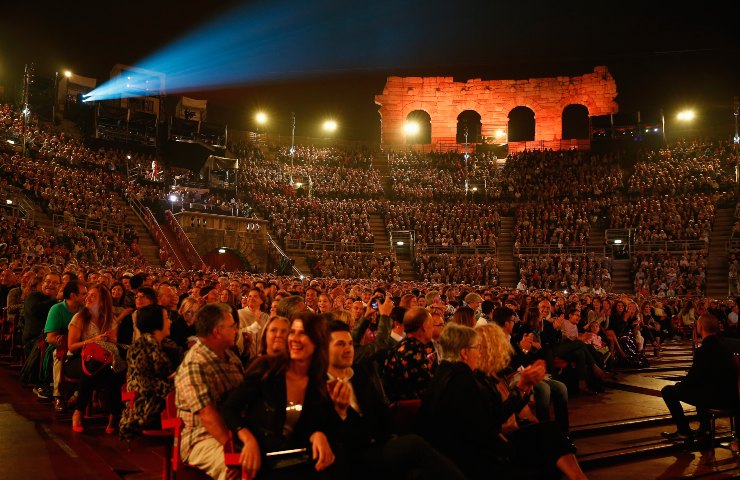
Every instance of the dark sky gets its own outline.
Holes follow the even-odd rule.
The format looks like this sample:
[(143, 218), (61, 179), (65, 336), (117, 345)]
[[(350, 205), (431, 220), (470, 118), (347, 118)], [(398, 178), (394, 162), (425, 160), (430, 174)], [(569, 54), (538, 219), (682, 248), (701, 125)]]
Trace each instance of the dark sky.
[[(685, 105), (722, 112), (731, 124), (732, 96), (740, 94), (738, 20), (740, 2), (722, 2), (732, 7), (723, 9), (711, 2), (693, 2), (686, 8), (664, 2), (578, 2), (428, 1), (365, 2), (362, 14), (356, 3), (324, 1), (335, 11), (330, 23), (316, 26), (335, 35), (334, 41), (350, 49), (357, 45), (355, 66), (317, 72), (310, 78), (290, 78), (205, 92), (191, 92), (189, 96), (209, 100), (209, 120), (228, 122), (231, 129), (252, 128), (252, 115), (259, 107), (271, 114), (271, 130), (288, 133), (290, 111), (296, 112), (298, 135), (315, 135), (321, 119), (331, 115), (339, 121), (342, 137), (375, 141), (379, 138), (379, 120), (373, 95), (381, 93), (387, 75), (445, 75), (464, 81), (469, 78), (500, 79), (578, 75), (592, 71), (595, 65), (606, 65), (616, 79), (620, 111), (674, 110)], [(104, 1), (78, 0), (50, 5), (27, 1), (4, 6), (0, 23), (0, 82), (9, 92), (20, 83), (24, 62), (36, 61), (38, 74), (53, 77), (55, 71), (69, 70), (105, 81), (114, 63), (133, 64), (244, 2), (221, 0), (154, 0)], [(363, 42), (352, 38), (354, 29), (362, 30), (380, 50), (369, 55)], [(368, 58), (388, 57), (382, 66)], [(285, 15), (291, 13), (291, 2), (283, 2)], [(304, 44), (298, 40), (294, 47), (299, 56)], [(379, 14), (367, 15), (368, 4)]]

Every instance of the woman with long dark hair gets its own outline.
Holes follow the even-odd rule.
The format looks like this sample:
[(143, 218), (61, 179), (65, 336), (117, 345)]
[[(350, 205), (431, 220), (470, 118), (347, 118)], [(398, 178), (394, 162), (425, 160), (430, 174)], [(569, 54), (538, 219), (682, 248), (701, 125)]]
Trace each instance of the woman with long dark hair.
[[(125, 363), (118, 357), (117, 342), (117, 332), (114, 321), (111, 294), (104, 285), (100, 284), (90, 287), (84, 302), (84, 306), (72, 319), (69, 325), (68, 342), (68, 353), (71, 357), (65, 366), (68, 376), (79, 377), (78, 397), (72, 419), (72, 429), (79, 434), (85, 430), (82, 424), (83, 413), (91, 399), (93, 390), (97, 390), (102, 396), (109, 415), (109, 421), (105, 433), (114, 434), (117, 423), (116, 417), (122, 410), (120, 389), (125, 379)], [(88, 343), (95, 343), (110, 353), (114, 358), (114, 364), (104, 367), (97, 371), (87, 371), (83, 369), (81, 352)]]
[[(265, 355), (254, 361), (248, 370), (243, 384), (230, 394), (222, 408), (223, 419), (242, 444), (241, 460), (243, 470), (251, 479), (259, 472), (261, 478), (307, 478), (332, 465), (335, 458), (327, 436), (338, 418), (327, 389), (328, 349), (329, 337), (326, 322), (321, 316), (305, 311), (292, 316), (288, 338), (288, 355)], [(278, 470), (266, 455), (268, 452), (290, 450), (304, 447), (313, 461), (306, 460), (288, 468)]]

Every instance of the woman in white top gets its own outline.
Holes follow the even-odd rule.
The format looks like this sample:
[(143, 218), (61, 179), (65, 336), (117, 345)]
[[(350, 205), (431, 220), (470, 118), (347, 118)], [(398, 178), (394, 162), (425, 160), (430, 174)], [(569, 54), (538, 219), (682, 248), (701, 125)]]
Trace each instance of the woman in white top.
[(81, 352), (84, 346), (94, 342), (116, 355), (117, 332), (114, 323), (111, 293), (104, 285), (97, 285), (90, 288), (84, 302), (84, 306), (72, 319), (69, 325), (68, 342), (68, 351), (71, 356), (65, 366), (66, 374), (71, 377), (79, 377), (78, 397), (72, 419), (72, 430), (80, 433), (84, 431), (82, 424), (83, 413), (91, 399), (93, 390), (98, 390), (109, 413), (109, 422), (105, 433), (114, 434), (118, 416), (122, 409), (120, 389), (125, 379), (125, 371), (116, 373), (110, 364), (95, 372), (83, 372)]

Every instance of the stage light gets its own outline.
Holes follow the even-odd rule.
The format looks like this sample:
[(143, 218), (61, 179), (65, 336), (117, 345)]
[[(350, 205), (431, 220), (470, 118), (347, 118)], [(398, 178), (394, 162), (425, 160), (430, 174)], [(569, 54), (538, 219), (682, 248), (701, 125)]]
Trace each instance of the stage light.
[(404, 132), (409, 135), (415, 135), (419, 132), (420, 128), (419, 124), (417, 122), (409, 121), (404, 124)]
[(613, 243), (617, 245), (618, 245), (622, 244), (622, 240), (620, 239), (615, 239)]
[(6, 199), (6, 204), (8, 205), (12, 205), (13, 203), (14, 202), (10, 199)]
[[(365, 2), (348, 4), (339, 9), (335, 1), (292, 2), (284, 0), (269, 2), (243, 2), (131, 66), (137, 69), (162, 73), (167, 85), (141, 71), (129, 70), (101, 85), (85, 97), (86, 102), (140, 96), (135, 90), (150, 81), (146, 90), (150, 95), (186, 93), (269, 82), (321, 77), (328, 72), (383, 71), (402, 65), (408, 67), (426, 65), (430, 56), (420, 55), (420, 51), (452, 54), (453, 48), (444, 36), (422, 41), (413, 28), (408, 27), (407, 18), (415, 18), (420, 26), (438, 20), (422, 2)], [(337, 25), (342, 25), (342, 32), (352, 32), (351, 41), (337, 42)], [(377, 27), (377, 21), (382, 19), (382, 28)], [(447, 12), (447, 18), (457, 12)]]
[(695, 117), (695, 112), (692, 110), (685, 110), (680, 112), (676, 115), (678, 120), (686, 121), (690, 121), (694, 119)]
[(333, 120), (326, 120), (323, 124), (323, 129), (328, 132), (332, 132), (336, 131), (337, 127), (337, 123)]
[(172, 202), (173, 203), (178, 201), (178, 196), (175, 194), (170, 194), (169, 197), (170, 202)]
[(505, 136), (505, 131), (503, 130), (497, 130), (495, 133), (496, 138), (501, 138)]
[(66, 78), (70, 78), (72, 76), (72, 72), (70, 70), (66, 70), (64, 71), (64, 75)]
[(224, 248), (219, 248), (218, 251), (219, 254), (224, 254), (226, 253), (226, 249)]
[(255, 117), (256, 122), (261, 125), (264, 125), (267, 121), (267, 115), (263, 112), (258, 112)]
[(397, 241), (396, 244), (398, 246), (404, 246), (404, 242), (402, 241)]

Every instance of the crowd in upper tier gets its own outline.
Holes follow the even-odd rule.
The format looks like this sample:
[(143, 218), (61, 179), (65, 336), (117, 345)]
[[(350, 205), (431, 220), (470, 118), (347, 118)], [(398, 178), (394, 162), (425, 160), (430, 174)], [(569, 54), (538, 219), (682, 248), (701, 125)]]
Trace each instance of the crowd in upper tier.
[[(468, 254), (499, 256), (502, 217), (513, 216), (513, 255), (540, 253), (540, 248), (593, 248), (604, 243), (593, 229), (631, 229), (631, 245), (695, 241), (686, 248), (701, 249), (709, 243), (716, 210), (731, 201), (732, 171), (736, 153), (723, 142), (680, 142), (657, 151), (639, 151), (633, 168), (624, 154), (597, 154), (584, 151), (528, 151), (512, 155), (503, 162), (490, 153), (435, 153), (393, 152), (388, 155), (389, 178), (384, 182), (370, 150), (296, 145), (293, 155), (289, 148), (241, 141), (230, 145), (231, 152), (240, 156), (239, 184), (235, 194), (179, 186), (175, 203), (168, 199), (172, 189), (152, 181), (128, 181), (127, 167), (162, 162), (153, 156), (100, 148), (94, 150), (65, 135), (34, 125), (26, 129), (30, 158), (22, 159), (6, 144), (0, 161), (4, 174), (3, 181), (21, 188), (49, 214), (56, 214), (66, 230), (70, 250), (87, 259), (83, 250), (116, 247), (111, 255), (96, 253), (89, 258), (139, 258), (134, 230), (127, 226), (126, 210), (118, 198), (135, 198), (153, 209), (198, 209), (224, 215), (262, 215), (280, 241), (292, 246), (329, 247), (321, 254), (320, 271), (338, 272), (344, 252), (360, 243), (371, 250), (375, 237), (371, 225), (373, 217), (380, 218), (388, 231), (414, 231), (413, 266), (419, 278), (457, 278), (474, 283), (498, 284), (498, 262), (470, 260)], [(666, 292), (705, 290), (702, 272), (692, 272), (692, 277), (667, 275), (660, 265), (670, 258), (633, 265), (633, 280), (637, 291)], [(0, 121), (6, 134), (17, 137), (21, 131), (21, 114), (5, 104), (0, 111)], [(599, 275), (577, 281), (591, 288), (609, 287)], [(523, 282), (546, 282), (548, 277), (535, 270)], [(108, 224), (122, 225), (118, 240), (105, 233)], [(99, 221), (98, 234), (79, 222), (80, 218)], [(560, 273), (550, 283), (574, 283)], [(87, 236), (98, 235), (96, 241), (80, 241), (82, 227)], [(181, 173), (181, 184), (188, 183)]]

